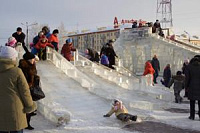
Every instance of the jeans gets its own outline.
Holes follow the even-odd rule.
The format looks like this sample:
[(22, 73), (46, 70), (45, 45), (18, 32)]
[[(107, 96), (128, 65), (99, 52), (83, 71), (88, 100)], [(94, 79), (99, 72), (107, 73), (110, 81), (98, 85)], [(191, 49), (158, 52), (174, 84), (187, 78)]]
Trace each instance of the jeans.
[(23, 130), (19, 130), (21, 131), (0, 131), (0, 133), (23, 133)]

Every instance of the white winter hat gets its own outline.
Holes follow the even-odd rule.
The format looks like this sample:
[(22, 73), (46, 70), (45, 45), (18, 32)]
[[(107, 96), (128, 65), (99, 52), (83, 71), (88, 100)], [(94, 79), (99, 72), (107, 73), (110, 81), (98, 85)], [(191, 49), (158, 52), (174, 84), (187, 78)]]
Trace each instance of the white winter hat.
[(12, 59), (16, 59), (18, 55), (17, 51), (13, 48), (8, 46), (1, 46), (0, 49), (0, 58)]

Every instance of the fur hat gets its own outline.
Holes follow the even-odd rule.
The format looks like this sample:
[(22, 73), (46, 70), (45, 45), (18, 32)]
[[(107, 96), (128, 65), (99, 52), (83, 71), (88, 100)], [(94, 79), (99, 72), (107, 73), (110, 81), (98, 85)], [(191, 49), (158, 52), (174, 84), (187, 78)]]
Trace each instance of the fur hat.
[(2, 58), (11, 59), (15, 60), (16, 59), (18, 55), (17, 51), (13, 48), (8, 46), (1, 46), (0, 49), (0, 57)]
[(14, 37), (9, 37), (8, 39), (8, 43), (5, 45), (10, 46), (14, 48), (17, 41)]
[(26, 52), (23, 56), (24, 61), (25, 60), (34, 59), (35, 57), (35, 55), (29, 52)]

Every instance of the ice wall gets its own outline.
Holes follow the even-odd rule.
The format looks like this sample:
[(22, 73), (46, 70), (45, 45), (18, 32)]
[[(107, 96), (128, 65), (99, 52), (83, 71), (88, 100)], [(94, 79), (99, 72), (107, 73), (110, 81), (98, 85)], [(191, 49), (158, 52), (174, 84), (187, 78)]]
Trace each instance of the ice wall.
[(179, 44), (167, 39), (161, 37), (156, 34), (152, 34), (151, 29), (152, 28), (145, 27), (143, 28), (139, 28), (122, 30), (120, 34), (120, 36), (114, 44), (114, 48), (118, 56), (122, 59), (122, 63), (124, 67), (125, 67), (131, 71), (136, 74), (140, 74), (143, 73), (144, 69), (144, 65), (147, 60), (151, 60), (154, 55), (157, 55), (158, 59), (159, 59), (161, 68), (161, 73), (162, 73), (166, 65), (169, 64), (171, 65), (172, 73), (174, 74), (177, 70), (181, 70), (184, 59), (190, 59), (195, 55), (199, 53), (200, 53), (199, 49), (191, 48), (188, 46), (184, 46), (183, 44)]

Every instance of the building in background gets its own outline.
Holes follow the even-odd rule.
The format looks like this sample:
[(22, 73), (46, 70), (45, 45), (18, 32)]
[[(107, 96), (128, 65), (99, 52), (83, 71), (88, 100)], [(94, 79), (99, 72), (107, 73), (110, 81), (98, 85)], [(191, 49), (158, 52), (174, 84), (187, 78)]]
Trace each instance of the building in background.
[(67, 34), (69, 35), (65, 38), (69, 37), (72, 38), (74, 46), (79, 49), (79, 50), (83, 52), (84, 51), (88, 48), (92, 48), (96, 50), (96, 51), (100, 51), (103, 45), (107, 43), (110, 39), (115, 39), (115, 40), (119, 37), (120, 33), (120, 29), (118, 28), (110, 28), (110, 29), (106, 27), (102, 27), (100, 28), (99, 28), (95, 31), (82, 30), (81, 33), (72, 32)]

